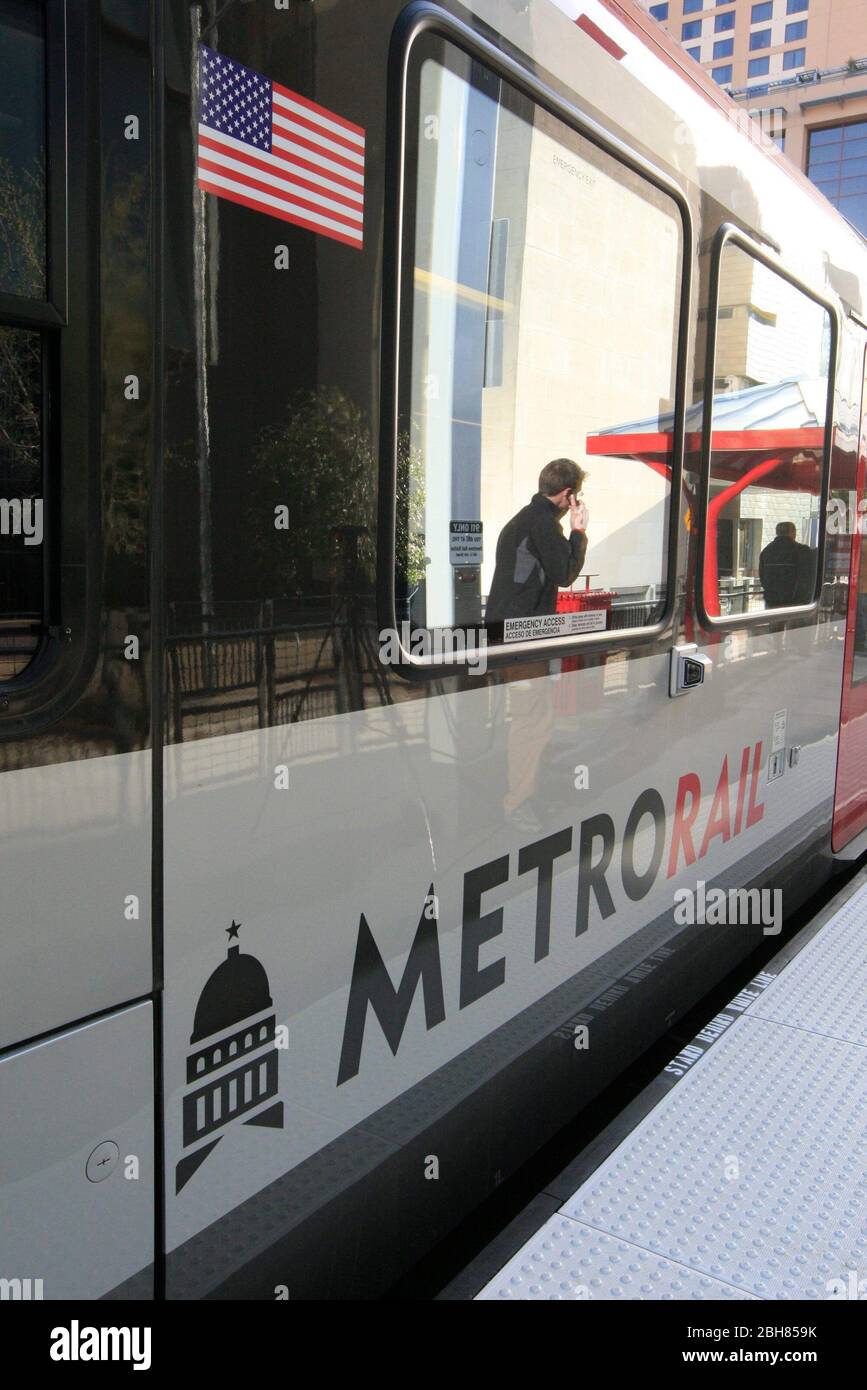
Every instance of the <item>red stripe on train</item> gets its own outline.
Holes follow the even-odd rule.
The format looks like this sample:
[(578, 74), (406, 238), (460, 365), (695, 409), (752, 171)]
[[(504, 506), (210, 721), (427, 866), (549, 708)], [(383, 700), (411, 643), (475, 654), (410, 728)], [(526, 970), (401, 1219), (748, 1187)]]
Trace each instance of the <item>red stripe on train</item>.
[(599, 44), (602, 48), (617, 60), (621, 60), (625, 55), (625, 51), (583, 12), (576, 20), (576, 25), (580, 28)]

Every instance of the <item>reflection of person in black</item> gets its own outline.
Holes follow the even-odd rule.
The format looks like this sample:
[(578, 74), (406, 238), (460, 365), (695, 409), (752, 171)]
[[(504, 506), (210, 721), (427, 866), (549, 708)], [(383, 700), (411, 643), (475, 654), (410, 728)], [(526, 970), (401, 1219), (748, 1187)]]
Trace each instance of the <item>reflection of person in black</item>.
[(813, 599), (814, 589), (816, 553), (808, 546), (796, 542), (796, 525), (791, 522), (779, 522), (776, 527), (775, 539), (761, 551), (759, 562), (759, 575), (767, 608), (778, 608), (809, 603)]
[[(497, 543), (495, 568), (486, 610), (486, 624), (497, 623), (505, 619), (552, 614), (556, 611), (557, 589), (571, 585), (583, 567), (587, 546), (587, 507), (578, 497), (585, 478), (583, 470), (570, 459), (558, 459), (546, 464), (539, 477), (539, 492), (501, 530)], [(568, 541), (563, 534), (560, 520), (569, 512), (571, 531)]]

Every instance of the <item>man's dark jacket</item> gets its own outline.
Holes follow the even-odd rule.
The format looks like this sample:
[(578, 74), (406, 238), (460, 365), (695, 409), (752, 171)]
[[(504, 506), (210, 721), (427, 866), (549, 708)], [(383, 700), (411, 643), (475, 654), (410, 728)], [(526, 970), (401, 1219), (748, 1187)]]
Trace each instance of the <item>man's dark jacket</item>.
[(498, 538), (495, 569), (486, 610), (486, 623), (501, 622), (505, 619), (551, 614), (556, 612), (557, 588), (570, 586), (581, 570), (588, 546), (585, 532), (573, 531), (568, 541), (563, 534), (556, 505), (540, 494), (536, 494), (524, 508), (504, 526)]
[(766, 608), (781, 607), (810, 603), (814, 592), (816, 554), (810, 547), (796, 542), (785, 536), (777, 536), (761, 553), (759, 563), (759, 575), (765, 598)]

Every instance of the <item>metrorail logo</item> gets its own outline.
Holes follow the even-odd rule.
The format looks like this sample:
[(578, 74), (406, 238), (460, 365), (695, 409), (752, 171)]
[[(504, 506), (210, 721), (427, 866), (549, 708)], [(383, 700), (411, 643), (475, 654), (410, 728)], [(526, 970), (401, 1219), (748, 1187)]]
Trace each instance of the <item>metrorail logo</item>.
[(151, 1327), (111, 1327), (81, 1326), (77, 1319), (73, 1319), (68, 1327), (57, 1326), (51, 1330), (50, 1356), (52, 1360), (69, 1362), (82, 1361), (119, 1361), (132, 1362), (134, 1371), (151, 1369)]
[[(725, 844), (761, 822), (765, 807), (758, 799), (763, 745), (761, 741), (741, 751), (737, 783), (733, 786), (728, 755), (724, 757), (706, 819), (699, 827), (703, 787), (698, 773), (687, 772), (678, 779), (670, 839), (667, 843), (668, 811), (661, 791), (651, 786), (637, 796), (620, 829), (608, 812), (599, 812), (520, 848), (517, 857), (517, 876), (536, 873), (535, 927), (532, 947), (534, 964), (547, 959), (551, 948), (554, 863), (574, 853), (573, 844), (577, 838), (578, 872), (574, 935), (578, 937), (589, 931), (592, 898), (602, 922), (618, 913), (617, 897), (638, 903), (650, 893), (664, 864), (668, 879), (705, 858), (718, 841)], [(356, 1076), (360, 1068), (365, 1027), (371, 1011), (376, 1017), (393, 1055), (397, 1054), (416, 992), (421, 985), (427, 1032), (445, 1021), (447, 1012), (440, 950), (438, 901), (433, 882), (428, 889), (399, 985), (396, 989), (365, 914), (360, 917), (337, 1079), (338, 1087)], [(513, 872), (513, 857), (507, 853), (464, 873), (457, 1012), (463, 1011), (506, 983), (506, 957), (491, 959), (491, 943), (504, 932), (504, 906), (483, 910), (483, 896), (508, 883)], [(480, 956), (487, 946), (488, 963), (482, 966)], [(640, 833), (641, 855), (635, 853)]]

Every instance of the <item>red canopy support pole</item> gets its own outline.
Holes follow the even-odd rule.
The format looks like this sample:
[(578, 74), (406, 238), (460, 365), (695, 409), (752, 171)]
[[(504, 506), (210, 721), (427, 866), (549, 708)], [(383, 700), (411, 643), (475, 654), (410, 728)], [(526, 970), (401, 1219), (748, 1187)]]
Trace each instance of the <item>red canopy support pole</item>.
[(777, 468), (783, 460), (779, 455), (754, 465), (740, 478), (714, 497), (708, 505), (705, 543), (703, 585), (705, 610), (710, 617), (720, 616), (718, 560), (718, 523), (720, 514), (727, 503), (758, 479)]

